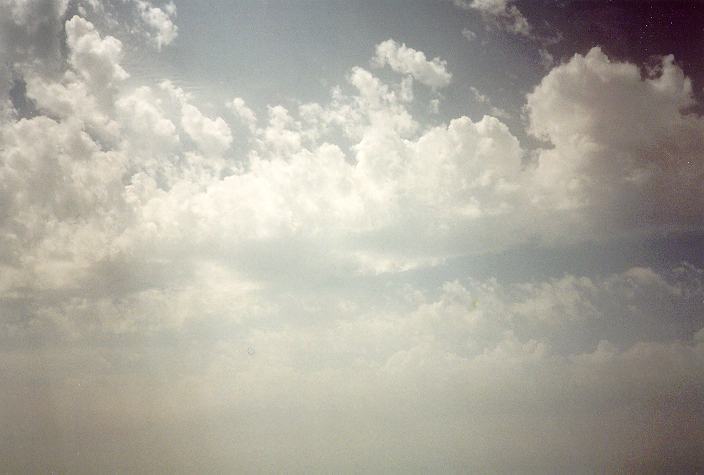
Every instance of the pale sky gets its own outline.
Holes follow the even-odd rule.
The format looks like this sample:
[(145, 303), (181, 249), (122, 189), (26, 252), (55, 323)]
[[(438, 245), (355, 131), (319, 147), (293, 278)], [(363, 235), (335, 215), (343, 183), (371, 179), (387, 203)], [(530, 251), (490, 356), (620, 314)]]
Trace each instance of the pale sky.
[(12, 473), (532, 473), (695, 472), (704, 470), (704, 97), (704, 9), (697, 3), (480, 0), (346, 2), (93, 0), (0, 0), (0, 472)]

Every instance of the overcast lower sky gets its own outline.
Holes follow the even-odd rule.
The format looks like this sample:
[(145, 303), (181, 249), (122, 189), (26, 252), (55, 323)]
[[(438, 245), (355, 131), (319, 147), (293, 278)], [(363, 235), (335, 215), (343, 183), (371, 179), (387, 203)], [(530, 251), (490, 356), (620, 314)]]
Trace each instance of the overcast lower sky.
[(696, 3), (475, 0), (419, 1), (285, 1), (0, 0), (0, 472), (9, 473), (510, 473), (696, 472), (704, 470), (704, 69), (704, 5)]

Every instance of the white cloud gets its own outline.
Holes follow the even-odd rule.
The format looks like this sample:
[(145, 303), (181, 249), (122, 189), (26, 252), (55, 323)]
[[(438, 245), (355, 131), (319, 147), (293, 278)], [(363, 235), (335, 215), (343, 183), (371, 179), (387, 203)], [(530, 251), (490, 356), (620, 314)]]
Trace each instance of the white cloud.
[[(42, 111), (60, 122), (78, 119), (89, 134), (130, 165), (130, 172), (118, 181), (126, 185), (120, 207), (133, 220), (121, 240), (127, 248), (133, 236), (145, 246), (156, 246), (161, 237), (178, 246), (217, 249), (226, 254), (236, 247), (233, 235), (245, 239), (332, 239), (331, 248), (316, 245), (319, 259), (336, 259), (359, 269), (403, 269), (453, 256), (498, 250), (537, 238), (546, 242), (581, 240), (593, 235), (605, 219), (628, 232), (644, 232), (637, 224), (696, 224), (696, 204), (686, 200), (701, 199), (693, 180), (687, 183), (681, 168), (659, 166), (656, 155), (642, 154), (640, 149), (669, 151), (656, 145), (670, 136), (686, 138), (671, 153), (687, 152), (678, 163), (684, 166), (697, 151), (692, 130), (697, 130), (699, 119), (679, 113), (680, 108), (691, 103), (689, 82), (669, 58), (664, 61), (660, 75), (642, 80), (635, 66), (611, 62), (597, 50), (555, 68), (527, 99), (531, 132), (553, 142), (555, 148), (538, 150), (537, 165), (523, 163), (525, 156), (519, 141), (500, 120), (488, 116), (476, 122), (464, 117), (432, 128), (411, 115), (412, 91), (409, 78), (389, 85), (362, 68), (352, 68), (347, 80), (356, 90), (348, 95), (336, 88), (328, 105), (307, 104), (294, 111), (272, 105), (267, 125), (256, 128), (256, 117), (240, 97), (229, 104), (255, 135), (244, 162), (235, 164), (221, 158), (234, 142), (230, 128), (223, 118), (205, 116), (188, 93), (165, 80), (159, 90), (121, 87), (120, 42), (98, 34), (90, 23), (75, 16), (67, 25), (72, 69), (58, 83), (37, 75), (28, 77), (28, 93)], [(633, 113), (647, 117), (644, 127), (652, 132), (622, 128), (618, 135), (605, 123), (627, 122)], [(667, 218), (643, 220), (642, 215), (655, 200), (668, 205)], [(115, 98), (107, 102), (92, 85), (98, 75), (114, 85)], [(505, 115), (477, 90), (472, 89), (476, 100), (487, 105), (493, 115)], [(181, 143), (180, 128), (205, 157), (199, 157)], [(668, 112), (665, 124), (646, 107)], [(574, 86), (586, 76), (594, 85), (593, 89)], [(160, 93), (170, 96), (176, 108), (161, 104)], [(395, 43), (385, 43), (392, 51), (401, 50)], [(617, 110), (609, 109), (611, 104), (627, 105)], [(631, 208), (615, 209), (627, 202)], [(615, 169), (628, 172), (609, 175)]]
[[(70, 72), (60, 81), (48, 81), (40, 75), (29, 74), (25, 75), (27, 83), (27, 97), (33, 100), (39, 110), (52, 117), (69, 120), (81, 120), (84, 126), (97, 136), (105, 140), (115, 140), (119, 134), (119, 126), (115, 120), (110, 117), (110, 111), (106, 111), (103, 106), (105, 102), (95, 95), (90, 93), (90, 86)], [(99, 92), (109, 95), (108, 89)]]
[(373, 65), (380, 67), (388, 64), (390, 68), (399, 73), (411, 75), (420, 82), (430, 87), (437, 89), (445, 87), (450, 83), (452, 77), (451, 73), (447, 71), (446, 62), (436, 57), (429, 61), (423, 52), (415, 50), (403, 44), (399, 44), (392, 39), (390, 39), (376, 45), (376, 53), (373, 59)]
[(217, 116), (214, 120), (203, 115), (198, 108), (190, 104), (183, 104), (182, 111), (181, 124), (186, 132), (196, 143), (201, 150), (205, 153), (219, 155), (226, 151), (232, 143), (232, 136), (228, 124), (221, 118)]
[(178, 28), (173, 22), (176, 12), (176, 8), (173, 2), (166, 3), (163, 8), (153, 6), (149, 1), (143, 0), (137, 0), (136, 4), (142, 19), (152, 30), (149, 36), (159, 51), (164, 46), (166, 46), (173, 42), (178, 33)]
[(118, 154), (103, 151), (82, 128), (79, 121), (58, 122), (43, 116), (21, 121), (3, 127), (2, 135), (4, 146), (0, 171), (4, 206), (0, 227), (3, 231), (5, 246), (4, 257), (14, 270), (10, 275), (16, 275), (20, 279), (17, 283), (8, 282), (9, 287), (26, 285), (23, 278), (37, 272), (30, 288), (42, 288), (45, 281), (54, 281), (49, 268), (56, 264), (56, 281), (69, 288), (72, 281), (71, 270), (81, 267), (102, 252), (101, 248), (81, 247), (82, 227), (90, 228), (93, 219), (119, 219), (122, 189), (120, 179), (124, 171), (125, 159)]
[(248, 128), (251, 132), (255, 130), (257, 121), (256, 114), (248, 107), (243, 99), (239, 97), (235, 97), (231, 102), (227, 103), (227, 105), (240, 119)]
[[(335, 90), (329, 105), (306, 104), (296, 113), (279, 106), (270, 107), (268, 125), (256, 129), (256, 117), (241, 98), (229, 104), (256, 135), (243, 167), (220, 159), (234, 141), (229, 126), (221, 117), (205, 117), (189, 94), (165, 80), (158, 92), (145, 87), (120, 92), (114, 108), (101, 106), (79, 79), (69, 78), (58, 84), (30, 80), (29, 95), (58, 119), (79, 118), (97, 137), (113, 137), (114, 153), (131, 156), (131, 174), (120, 179), (131, 186), (124, 192), (124, 205), (137, 220), (122, 238), (126, 247), (134, 235), (145, 246), (156, 246), (161, 237), (178, 246), (217, 249), (228, 255), (240, 239), (333, 239), (334, 247), (316, 245), (319, 262), (332, 258), (360, 270), (404, 269), (458, 255), (498, 250), (524, 242), (529, 235), (548, 242), (580, 240), (593, 235), (603, 219), (628, 220), (607, 214), (621, 196), (615, 186), (613, 194), (592, 191), (577, 180), (590, 178), (592, 162), (598, 155), (578, 154), (569, 136), (590, 137), (598, 131), (583, 128), (598, 101), (589, 98), (579, 113), (563, 112), (563, 104), (579, 105), (579, 100), (564, 100), (559, 94), (570, 87), (571, 69), (582, 60), (578, 57), (552, 71), (527, 101), (532, 131), (550, 139), (557, 147), (538, 151), (537, 167), (523, 165), (524, 152), (515, 136), (498, 119), (486, 117), (476, 123), (463, 116), (445, 125), (422, 128), (406, 106), (412, 100), (406, 78), (398, 85), (389, 85), (362, 68), (353, 68), (347, 80), (357, 91), (349, 95)], [(634, 83), (653, 84), (653, 100), (671, 100), (685, 105), (690, 102), (677, 92), (675, 66), (666, 64), (662, 76), (644, 81), (633, 75)], [(180, 147), (179, 126), (206, 158), (199, 157)], [(493, 115), (503, 115), (475, 88), (475, 99), (489, 106)], [(172, 111), (156, 96), (166, 93), (177, 106)], [(602, 83), (593, 94), (618, 94)], [(581, 169), (579, 177), (553, 180), (551, 173), (569, 177)], [(337, 143), (341, 133), (352, 147)], [(594, 114), (607, 114), (603, 105)], [(71, 90), (70, 99), (59, 99)], [(618, 70), (628, 66), (612, 64)]]
[(130, 93), (122, 96), (115, 104), (122, 123), (130, 130), (129, 134), (125, 134), (125, 139), (131, 142), (130, 146), (136, 148), (135, 152), (146, 149), (150, 155), (158, 154), (165, 149), (169, 150), (179, 142), (176, 126), (167, 116), (160, 101), (150, 87), (142, 86)]
[[(611, 62), (598, 48), (554, 68), (526, 99), (530, 133), (550, 142), (530, 159), (516, 136), (497, 117), (459, 117), (442, 124), (411, 113), (427, 103), (427, 96), (413, 94), (413, 80), (438, 89), (451, 81), (445, 64), (390, 40), (380, 44), (374, 60), (406, 76), (391, 84), (356, 66), (325, 104), (272, 105), (260, 120), (240, 97), (227, 104), (253, 134), (242, 155), (226, 156), (235, 139), (226, 121), (169, 80), (156, 87), (126, 82), (121, 43), (78, 16), (66, 22), (67, 62), (58, 73), (31, 67), (37, 49), (18, 47), (12, 56), (23, 79), (36, 110), (32, 117), (0, 116), (0, 369), (2, 424), (15, 435), (0, 441), (0, 455), (11, 471), (54, 466), (58, 452), (69, 468), (81, 465), (121, 471), (244, 471), (261, 470), (392, 471), (472, 469), (479, 472), (531, 470), (646, 471), (668, 456), (674, 472), (701, 465), (704, 271), (687, 264), (668, 270), (634, 267), (602, 277), (571, 274), (511, 283), (492, 278), (451, 280), (401, 271), (441, 264), (445, 258), (498, 252), (528, 243), (562, 245), (611, 233), (629, 237), (680, 227), (701, 230), (701, 118), (681, 111), (694, 103), (690, 82), (670, 56), (644, 78), (635, 64)], [(475, 100), (490, 108), (490, 100), (474, 89)], [(104, 433), (117, 434), (105, 450)]]
[(598, 48), (594, 48), (586, 56), (576, 55), (568, 62), (553, 69), (527, 98), (527, 107), (531, 133), (551, 142), (555, 148), (540, 151), (536, 174), (537, 183), (547, 194), (543, 199), (566, 206), (591, 208), (593, 219), (608, 220), (612, 225), (639, 226), (659, 225), (676, 226), (701, 225), (704, 197), (695, 177), (702, 173), (701, 149), (698, 137), (704, 132), (704, 121), (696, 115), (682, 113), (683, 108), (693, 104), (691, 82), (669, 56), (663, 58), (659, 70), (649, 77), (642, 78), (639, 68), (633, 64), (613, 62)]
[(129, 76), (119, 63), (122, 56), (122, 43), (112, 36), (102, 38), (91, 23), (78, 16), (74, 17), (66, 22), (66, 29), (67, 43), (71, 51), (69, 59), (76, 72), (85, 78), (88, 83), (94, 87), (109, 87)]

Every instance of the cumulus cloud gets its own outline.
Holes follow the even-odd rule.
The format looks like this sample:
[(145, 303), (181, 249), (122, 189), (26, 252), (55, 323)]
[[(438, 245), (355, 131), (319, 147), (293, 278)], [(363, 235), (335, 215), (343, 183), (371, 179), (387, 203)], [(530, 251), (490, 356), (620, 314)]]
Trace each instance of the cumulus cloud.
[(222, 118), (218, 117), (212, 119), (204, 116), (198, 108), (190, 104), (183, 104), (182, 111), (181, 123), (185, 131), (198, 145), (205, 153), (221, 154), (229, 147), (232, 142), (232, 136), (228, 125)]
[(243, 123), (247, 126), (250, 131), (254, 131), (256, 128), (256, 123), (257, 121), (256, 114), (248, 107), (243, 99), (239, 97), (237, 97), (227, 104), (227, 105), (231, 110), (234, 113), (238, 116)]
[(145, 0), (137, 0), (136, 4), (141, 16), (141, 18), (150, 29), (149, 36), (159, 51), (163, 46), (167, 46), (177, 37), (178, 29), (173, 20), (176, 14), (176, 8), (173, 2), (166, 3), (163, 8), (157, 7)]
[[(118, 92), (113, 104), (91, 87), (98, 77), (117, 88), (126, 73), (119, 63), (119, 40), (100, 36), (88, 21), (75, 17), (67, 23), (72, 71), (58, 81), (29, 75), (28, 95), (57, 122), (60, 131), (78, 118), (88, 140), (112, 143), (109, 153), (130, 170), (114, 186), (126, 186), (117, 206), (132, 229), (125, 229), (117, 242), (157, 250), (162, 238), (178, 248), (219, 249), (225, 256), (244, 248), (232, 240), (295, 239), (317, 256), (311, 263), (334, 259), (361, 272), (408, 268), (452, 256), (500, 250), (537, 238), (548, 242), (577, 240), (597, 235), (604, 222), (634, 233), (662, 225), (693, 226), (698, 222), (696, 180), (684, 172), (698, 166), (695, 135), (701, 119), (679, 112), (692, 102), (689, 82), (670, 57), (664, 59), (661, 69), (642, 80), (635, 65), (611, 63), (598, 49), (554, 69), (527, 98), (531, 132), (553, 143), (554, 148), (538, 150), (536, 163), (527, 163), (520, 142), (500, 120), (487, 116), (477, 122), (462, 116), (447, 124), (422, 129), (406, 105), (412, 99), (405, 81), (391, 86), (362, 68), (353, 68), (348, 77), (351, 94), (335, 88), (329, 104), (305, 104), (293, 112), (281, 106), (271, 106), (267, 125), (257, 129), (254, 114), (239, 97), (229, 104), (256, 136), (244, 168), (221, 159), (235, 140), (225, 119), (205, 116), (190, 95), (166, 80), (157, 91), (146, 87)], [(613, 119), (628, 124), (632, 114), (647, 116), (646, 133), (641, 127), (613, 134)], [(336, 145), (340, 132), (353, 146)], [(332, 247), (313, 244), (320, 238), (336, 244)], [(588, 76), (594, 89), (577, 86)], [(609, 103), (629, 106), (609, 111)], [(475, 98), (486, 103), (488, 99), (475, 90)], [(662, 159), (663, 150), (679, 160)], [(670, 137), (684, 137), (675, 147)]]
[(109, 36), (102, 38), (91, 23), (78, 16), (74, 17), (66, 22), (66, 40), (71, 52), (69, 59), (76, 72), (84, 77), (88, 83), (95, 86), (108, 87), (118, 81), (126, 79), (128, 75), (119, 63), (122, 56), (122, 43), (114, 37)]
[(381, 43), (376, 46), (376, 53), (373, 59), (373, 64), (380, 67), (387, 65), (393, 70), (402, 74), (408, 74), (420, 82), (430, 87), (437, 89), (445, 87), (451, 82), (452, 74), (446, 70), (446, 62), (436, 57), (429, 61), (423, 52), (415, 50), (403, 44), (399, 44), (391, 38)]
[(148, 146), (151, 153), (157, 153), (160, 148), (167, 148), (180, 140), (175, 125), (167, 116), (163, 108), (162, 102), (150, 87), (142, 86), (130, 93), (122, 96), (115, 105), (122, 122), (130, 129), (130, 133), (126, 135), (125, 139), (132, 141), (137, 145), (143, 147)]
[(61, 33), (63, 26), (62, 18), (67, 10), (67, 1), (46, 2), (32, 2), (9, 0), (4, 0), (0, 5), (3, 13), (0, 17), (0, 118), (15, 113), (11, 95), (18, 79), (17, 69), (38, 70), (48, 74), (55, 72), (61, 66)]
[[(322, 261), (333, 259), (360, 272), (403, 269), (453, 256), (501, 250), (537, 238), (546, 242), (578, 240), (597, 235), (605, 222), (627, 232), (638, 233), (663, 226), (698, 226), (701, 195), (697, 187), (697, 139), (702, 119), (680, 111), (692, 103), (690, 82), (670, 58), (664, 58), (660, 69), (643, 79), (635, 65), (611, 62), (597, 49), (553, 69), (526, 100), (531, 133), (553, 143), (554, 147), (537, 150), (537, 162), (529, 163), (519, 141), (498, 118), (487, 116), (475, 122), (464, 116), (434, 127), (423, 127), (409, 111), (410, 83), (386, 84), (364, 68), (353, 67), (348, 77), (349, 94), (336, 87), (328, 104), (304, 104), (296, 111), (272, 105), (266, 125), (256, 128), (254, 114), (240, 97), (229, 104), (256, 136), (244, 165), (223, 159), (235, 139), (225, 119), (204, 114), (190, 95), (166, 80), (159, 89), (122, 87), (127, 72), (120, 66), (121, 43), (113, 37), (100, 35), (89, 21), (76, 17), (67, 22), (69, 68), (60, 79), (27, 73), (28, 95), (60, 130), (80, 130), (84, 143), (96, 145), (127, 168), (114, 186), (124, 188), (115, 207), (124, 214), (124, 228), (104, 238), (117, 240), (125, 253), (132, 244), (158, 251), (160, 239), (167, 239), (174, 248), (216, 249), (225, 255), (247, 248), (238, 241), (295, 238)], [(388, 41), (380, 44), (376, 55), (393, 64), (409, 55), (418, 59), (422, 54)], [(96, 83), (113, 85), (110, 98)], [(488, 98), (475, 90), (475, 99), (488, 104)], [(352, 146), (335, 143), (341, 134)], [(331, 246), (314, 245), (316, 239), (325, 239)], [(630, 117), (647, 118), (636, 127)], [(420, 81), (425, 74), (414, 70), (413, 77)], [(625, 125), (614, 133), (613, 122)]]
[[(575, 273), (530, 280), (413, 277), (413, 269), (443, 265), (450, 257), (493, 253), (532, 243), (557, 246), (606, 236), (604, 228), (622, 238), (675, 229), (701, 229), (701, 117), (685, 112), (694, 103), (690, 81), (670, 56), (643, 75), (636, 65), (612, 61), (597, 48), (552, 69), (526, 98), (529, 132), (549, 144), (529, 154), (500, 117), (458, 117), (442, 123), (415, 114), (414, 81), (438, 89), (451, 83), (445, 62), (389, 40), (377, 45), (373, 61), (406, 76), (389, 84), (363, 67), (353, 67), (325, 104), (271, 105), (259, 119), (239, 96), (226, 104), (248, 128), (249, 140), (173, 81), (155, 86), (128, 79), (121, 42), (78, 15), (65, 22), (66, 56), (51, 72), (35, 65), (39, 47), (15, 45), (1, 81), (24, 80), (34, 111), (21, 118), (3, 90), (7, 113), (0, 116), (0, 371), (0, 423), (13, 436), (0, 439), (0, 458), (11, 471), (81, 470), (90, 466), (99, 471), (408, 470), (551, 471), (689, 470), (702, 465), (704, 357), (704, 270), (686, 263), (661, 270), (640, 265), (602, 276)], [(18, 12), (0, 19), (30, 39), (35, 25)], [(62, 21), (65, 10), (50, 10), (46, 22)], [(491, 101), (475, 89), (475, 100), (489, 107)], [(233, 144), (247, 143), (245, 153), (235, 156)]]
[(690, 81), (671, 56), (663, 57), (657, 69), (644, 78), (635, 64), (611, 61), (598, 47), (584, 56), (576, 55), (568, 62), (553, 69), (528, 96), (526, 107), (530, 121), (529, 130), (535, 135), (552, 143), (554, 148), (540, 151), (536, 174), (537, 185), (548, 194), (536, 197), (567, 207), (591, 208), (600, 219), (608, 219), (614, 224), (619, 221), (631, 226), (663, 225), (674, 226), (701, 226), (703, 197), (698, 181), (702, 171), (700, 136), (704, 131), (704, 121), (698, 115), (684, 113), (685, 108), (694, 103)]

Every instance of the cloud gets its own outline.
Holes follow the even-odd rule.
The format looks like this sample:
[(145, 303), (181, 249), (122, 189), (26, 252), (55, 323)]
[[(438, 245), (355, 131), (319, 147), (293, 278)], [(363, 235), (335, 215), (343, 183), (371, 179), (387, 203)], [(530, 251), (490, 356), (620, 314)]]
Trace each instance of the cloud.
[[(685, 172), (701, 165), (695, 158), (700, 118), (679, 112), (692, 103), (689, 81), (669, 57), (664, 59), (660, 70), (642, 80), (636, 66), (611, 62), (597, 49), (553, 69), (526, 99), (531, 133), (551, 142), (555, 147), (536, 150), (536, 162), (527, 162), (525, 150), (507, 126), (493, 116), (474, 121), (464, 116), (432, 127), (411, 114), (411, 81), (387, 84), (360, 66), (349, 70), (347, 92), (335, 87), (328, 104), (304, 104), (296, 111), (272, 105), (267, 122), (257, 129), (255, 115), (240, 97), (230, 104), (255, 136), (242, 162), (226, 158), (235, 139), (227, 122), (221, 117), (204, 115), (192, 96), (166, 80), (159, 88), (124, 86), (120, 42), (109, 36), (102, 37), (88, 21), (75, 16), (67, 24), (70, 67), (59, 79), (28, 72), (28, 97), (63, 130), (76, 121), (89, 140), (126, 167), (124, 175), (109, 185), (121, 189), (114, 207), (123, 216), (102, 238), (119, 242), (118, 252), (131, 253), (133, 247), (158, 255), (169, 247), (197, 255), (208, 250), (231, 259), (243, 249), (252, 249), (239, 266), (257, 276), (256, 262), (264, 262), (257, 240), (296, 241), (290, 252), (312, 252), (310, 273), (320, 272), (327, 259), (340, 263), (341, 268), (374, 273), (435, 263), (449, 257), (498, 251), (536, 239), (547, 244), (605, 237), (602, 226), (633, 234), (699, 225), (696, 180)], [(391, 58), (420, 55), (391, 42), (380, 43), (381, 51), (392, 51)], [(638, 127), (632, 126), (631, 116), (649, 117)], [(112, 85), (112, 93), (97, 87), (97, 81)], [(489, 100), (475, 90), (475, 99), (490, 105)], [(97, 221), (86, 224), (86, 230), (106, 225)], [(617, 135), (609, 124), (625, 123)], [(664, 160), (662, 153), (681, 158)], [(503, 115), (491, 105), (493, 115)]]
[(210, 118), (204, 115), (199, 108), (192, 104), (192, 96), (181, 89), (168, 80), (163, 80), (159, 86), (180, 108), (180, 123), (183, 130), (186, 134), (196, 145), (199, 150), (208, 155), (220, 156), (229, 148), (233, 140), (232, 134), (229, 126), (222, 117)]
[(0, 34), (3, 40), (1, 49), (3, 62), (12, 63), (14, 59), (33, 57), (32, 66), (40, 68), (48, 66), (56, 66), (55, 61), (59, 59), (60, 35), (63, 25), (62, 19), (66, 12), (68, 5), (68, 1), (45, 2), (30, 2), (19, 0), (4, 0), (2, 6), (4, 14), (0, 26)]
[(211, 119), (203, 115), (198, 108), (190, 104), (183, 104), (182, 111), (181, 124), (186, 132), (205, 153), (220, 154), (227, 150), (232, 142), (232, 136), (228, 125), (222, 118), (218, 117)]
[[(225, 119), (205, 116), (192, 96), (166, 80), (159, 89), (123, 87), (119, 41), (101, 37), (90, 23), (75, 16), (69, 26), (71, 69), (59, 80), (28, 74), (28, 95), (62, 127), (78, 119), (91, 141), (111, 148), (108, 152), (128, 169), (113, 185), (124, 189), (114, 207), (123, 214), (116, 229), (100, 236), (120, 243), (116, 252), (132, 253), (132, 247), (157, 256), (171, 247), (197, 256), (206, 250), (237, 261), (245, 273), (262, 278), (256, 263), (265, 261), (258, 240), (296, 241), (290, 252), (310, 252), (310, 274), (322, 271), (328, 261), (338, 262), (341, 269), (375, 273), (437, 263), (448, 257), (498, 251), (536, 239), (548, 244), (604, 237), (603, 222), (625, 233), (651, 232), (673, 225), (684, 227), (697, 225), (696, 206), (677, 196), (686, 180), (692, 188), (686, 199), (700, 195), (682, 169), (652, 168), (638, 172), (638, 160), (657, 160), (656, 155), (641, 155), (641, 147), (659, 136), (663, 143), (697, 130), (699, 119), (679, 113), (690, 103), (687, 79), (671, 60), (664, 60), (661, 71), (642, 81), (634, 65), (612, 63), (597, 50), (555, 68), (528, 97), (527, 109), (532, 133), (552, 142), (555, 148), (538, 149), (536, 162), (526, 162), (526, 153), (508, 127), (492, 116), (476, 121), (463, 117), (429, 128), (410, 113), (410, 83), (386, 84), (364, 68), (353, 67), (348, 76), (349, 93), (336, 87), (328, 104), (302, 104), (298, 111), (272, 105), (267, 123), (257, 129), (255, 115), (239, 97), (230, 104), (255, 136), (242, 163), (226, 158), (235, 139)], [(628, 128), (615, 135), (598, 124), (629, 120), (622, 109), (609, 111), (608, 104), (631, 103), (633, 108), (644, 107), (633, 91), (645, 86), (648, 107), (671, 111), (668, 124), (654, 123), (647, 137), (628, 139)], [(643, 219), (644, 207), (656, 202), (673, 206), (658, 219)], [(113, 84), (113, 97), (102, 97), (106, 90), (92, 87), (96, 75)], [(570, 84), (593, 73), (594, 91)], [(697, 146), (693, 136), (678, 144), (694, 157)], [(599, 164), (631, 172), (611, 176)], [(646, 184), (669, 182), (673, 193), (660, 184), (654, 189)], [(475, 90), (475, 99), (487, 104), (488, 99)], [(105, 226), (97, 221), (86, 225), (86, 230)], [(669, 150), (654, 143), (647, 150)]]
[(544, 68), (548, 70), (554, 66), (554, 58), (552, 54), (545, 48), (540, 48), (538, 54), (539, 52), (540, 61)]
[(424, 53), (408, 47), (404, 44), (400, 45), (392, 39), (390, 39), (376, 45), (376, 53), (372, 61), (375, 66), (382, 67), (387, 64), (393, 70), (402, 74), (409, 74), (415, 79), (424, 84), (435, 89), (446, 87), (451, 82), (452, 74), (446, 70), (446, 62), (438, 58), (434, 58), (428, 62)]
[(150, 2), (143, 0), (137, 0), (136, 4), (142, 19), (153, 31), (149, 36), (159, 51), (164, 46), (170, 45), (176, 37), (178, 32), (177, 26), (172, 22), (176, 14), (176, 8), (172, 1), (168, 3), (162, 8), (153, 6)]
[[(66, 11), (68, 1), (47, 2), (5, 1), (0, 4), (3, 14), (0, 19), (0, 117), (14, 112), (10, 95), (17, 78), (16, 68), (39, 70), (46, 73), (53, 72), (61, 66), (61, 32), (63, 28), (63, 17)], [(33, 61), (26, 61), (30, 56)]]
[(530, 133), (553, 143), (554, 148), (540, 151), (536, 174), (537, 183), (547, 194), (543, 198), (566, 207), (579, 207), (593, 210), (593, 217), (607, 220), (614, 225), (619, 221), (628, 226), (700, 226), (703, 197), (696, 178), (702, 174), (702, 161), (697, 158), (701, 151), (699, 137), (704, 130), (704, 121), (697, 115), (683, 113), (685, 109), (694, 103), (690, 81), (671, 56), (664, 57), (656, 71), (643, 78), (638, 67), (634, 64), (611, 61), (599, 48), (593, 48), (586, 56), (576, 55), (568, 62), (553, 69), (527, 98), (527, 107)]
[(532, 33), (532, 28), (525, 17), (516, 6), (512, 4), (512, 0), (452, 0), (457, 7), (467, 10), (473, 10), (479, 12), (484, 20), (486, 22), (492, 26), (518, 35), (530, 37)]
[(243, 99), (239, 97), (237, 97), (227, 104), (227, 105), (240, 119), (248, 128), (250, 131), (254, 131), (256, 128), (256, 123), (257, 121), (256, 114), (248, 107)]
[[(353, 67), (326, 102), (270, 106), (259, 120), (241, 97), (227, 103), (250, 133), (245, 142), (225, 119), (169, 80), (156, 87), (128, 79), (121, 42), (78, 15), (65, 22), (66, 56), (51, 70), (34, 65), (40, 47), (13, 45), (13, 64), (2, 71), (4, 85), (21, 77), (34, 110), (21, 118), (4, 91), (7, 113), (0, 116), (0, 379), (0, 420), (12, 437), (0, 438), (0, 457), (11, 471), (94, 468), (100, 471), (226, 470), (427, 471), (635, 471), (687, 471), (702, 466), (704, 353), (704, 271), (688, 263), (657, 269), (638, 265), (604, 276), (572, 274), (513, 282), (496, 279), (445, 278), (443, 263), (452, 256), (489, 255), (524, 245), (560, 246), (592, 239), (633, 239), (674, 229), (701, 230), (701, 117), (687, 112), (694, 103), (690, 81), (670, 56), (645, 74), (634, 64), (613, 61), (597, 48), (553, 68), (525, 99), (529, 132), (546, 143), (530, 153), (500, 117), (429, 119), (422, 114), (428, 96), (412, 94), (415, 80), (438, 90), (452, 79), (444, 62), (389, 40), (378, 45), (374, 61), (406, 76), (390, 83), (361, 67)], [(20, 14), (11, 24), (33, 39), (31, 22)], [(61, 25), (63, 12), (52, 10), (47, 18)], [(489, 106), (490, 100), (474, 89), (474, 99)]]
[(151, 88), (142, 86), (129, 93), (122, 96), (116, 103), (116, 108), (121, 120), (130, 131), (125, 138), (132, 142), (135, 147), (147, 147), (150, 154), (158, 154), (160, 149), (169, 148), (179, 142), (176, 126), (167, 116), (162, 106), (162, 102)]
[[(572, 275), (548, 281), (505, 285), (495, 280), (445, 283), (433, 297), (415, 288), (387, 286), (384, 297), (373, 291), (352, 302), (335, 296), (269, 295), (237, 285), (233, 275), (208, 266), (197, 274), (196, 287), (137, 293), (122, 301), (67, 301), (42, 315), (83, 334), (111, 329), (126, 344), (122, 349), (107, 345), (98, 351), (74, 338), (68, 345), (41, 349), (45, 384), (51, 388), (52, 410), (42, 411), (45, 392), (36, 392), (36, 383), (21, 375), (34, 366), (29, 353), (3, 349), (4, 372), (16, 381), (2, 396), (6, 426), (18, 429), (1, 447), (11, 467), (29, 464), (52, 465), (56, 456), (38, 432), (43, 428), (53, 439), (73, 426), (82, 435), (80, 456), (62, 452), (70, 460), (120, 468), (182, 467), (194, 462), (203, 468), (307, 467), (314, 453), (316, 467), (344, 471), (356, 467), (387, 469), (457, 465), (506, 471), (560, 467), (568, 453), (571, 468), (648, 469), (664, 465), (676, 472), (700, 465), (704, 345), (698, 335), (667, 341), (645, 340), (643, 319), (662, 318), (663, 301), (701, 305), (702, 287), (700, 269), (674, 269), (652, 281), (629, 281), (631, 274), (656, 274), (651, 270), (631, 270), (596, 280)], [(626, 323), (619, 341), (600, 340), (594, 329)], [(99, 433), (111, 432), (111, 444), (121, 450), (104, 450)], [(97, 311), (102, 320), (88, 325), (85, 321)], [(34, 437), (31, 453), (21, 441)], [(332, 419), (339, 438), (329, 438)], [(343, 445), (351, 459), (336, 455)], [(34, 417), (23, 419), (29, 408), (36, 408)], [(163, 328), (184, 329), (169, 336)], [(141, 446), (150, 447), (150, 457), (142, 455)], [(129, 344), (132, 335), (139, 335), (139, 344)], [(590, 336), (576, 343), (575, 335)]]
[(128, 77), (127, 73), (119, 64), (122, 54), (122, 43), (114, 37), (109, 36), (102, 38), (91, 23), (78, 16), (74, 17), (66, 22), (66, 39), (71, 52), (69, 60), (76, 72), (85, 78), (87, 83), (94, 86), (109, 87)]
[(473, 95), (473, 99), (478, 103), (486, 105), (489, 109), (490, 114), (495, 117), (504, 119), (511, 118), (510, 114), (504, 110), (493, 105), (489, 97), (481, 93), (476, 87), (470, 86), (470, 91)]
[(477, 37), (476, 33), (471, 30), (467, 28), (463, 28), (461, 33), (462, 33), (463, 38), (464, 37), (470, 42), (474, 41)]

